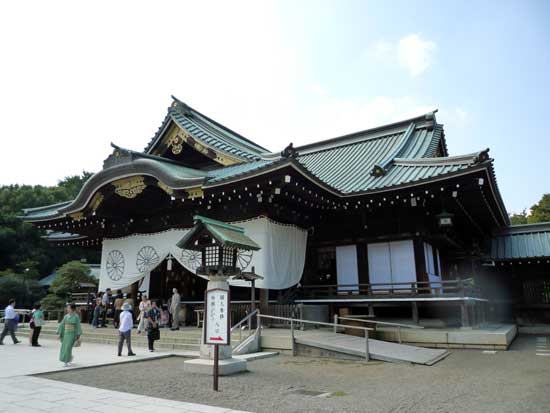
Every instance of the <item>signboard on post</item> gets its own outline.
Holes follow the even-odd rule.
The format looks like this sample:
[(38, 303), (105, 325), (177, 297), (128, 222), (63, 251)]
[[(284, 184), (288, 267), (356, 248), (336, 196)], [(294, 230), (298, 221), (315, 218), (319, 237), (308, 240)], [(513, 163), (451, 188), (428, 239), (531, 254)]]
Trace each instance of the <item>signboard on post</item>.
[(230, 295), (229, 290), (220, 288), (215, 288), (206, 291), (205, 298), (204, 338), (203, 342), (206, 344), (214, 344), (214, 368), (213, 377), (214, 375), (213, 389), (218, 392), (219, 354), (219, 345), (230, 345)]
[(230, 345), (230, 321), (229, 300), (230, 302), (229, 290), (216, 288), (206, 291), (205, 308), (205, 316), (204, 321), (205, 325), (204, 332), (204, 344), (226, 345)]

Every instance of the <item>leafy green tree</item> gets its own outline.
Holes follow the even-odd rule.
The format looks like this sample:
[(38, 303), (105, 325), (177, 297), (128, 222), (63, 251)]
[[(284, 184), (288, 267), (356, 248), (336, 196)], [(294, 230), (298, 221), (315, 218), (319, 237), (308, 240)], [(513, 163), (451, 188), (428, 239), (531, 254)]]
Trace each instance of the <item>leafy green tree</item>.
[(52, 293), (49, 293), (48, 295), (41, 300), (41, 305), (43, 309), (48, 310), (62, 310), (65, 306), (67, 301), (66, 298), (63, 298)]
[(531, 207), (531, 213), (528, 217), (528, 222), (531, 223), (546, 222), (550, 222), (550, 194), (544, 194), (539, 202)]
[(57, 276), (51, 284), (48, 295), (42, 300), (41, 304), (45, 309), (54, 310), (59, 310), (63, 308), (67, 301), (71, 292), (79, 291), (81, 283), (88, 283), (97, 284), (97, 280), (90, 275), (90, 267), (87, 265), (79, 261), (70, 261), (62, 266), (57, 272)]
[(42, 238), (44, 232), (33, 225), (23, 221), (19, 217), (22, 209), (48, 205), (71, 200), (75, 198), (83, 185), (92, 174), (84, 171), (82, 175), (70, 176), (63, 179), (57, 185), (52, 187), (21, 185), (14, 185), (0, 186), (0, 273), (22, 273), (28, 268), (27, 275), (48, 275), (57, 267), (71, 260), (85, 258), (90, 262), (99, 262), (99, 251), (86, 248), (55, 248)]
[(518, 225), (527, 224), (528, 222), (528, 218), (526, 210), (524, 209), (521, 213), (511, 214), (510, 217), (510, 221), (512, 225)]
[(44, 289), (40, 286), (36, 280), (28, 279), (18, 274), (11, 274), (0, 277), (0, 305), (6, 306), (10, 298), (14, 298), (18, 308), (30, 308), (35, 303), (39, 301), (45, 294)]
[(76, 261), (70, 261), (62, 266), (57, 272), (57, 276), (52, 283), (50, 287), (51, 292), (61, 297), (66, 296), (68, 293), (76, 291), (80, 288), (80, 283), (89, 283), (96, 284), (97, 280), (90, 275), (90, 267), (82, 262)]

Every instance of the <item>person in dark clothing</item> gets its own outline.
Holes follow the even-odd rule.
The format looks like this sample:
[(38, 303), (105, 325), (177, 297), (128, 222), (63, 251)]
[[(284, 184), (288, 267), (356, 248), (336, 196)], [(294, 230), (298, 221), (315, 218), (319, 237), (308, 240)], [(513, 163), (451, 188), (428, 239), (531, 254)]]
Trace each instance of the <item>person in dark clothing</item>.
[(122, 311), (122, 306), (124, 302), (122, 291), (119, 288), (115, 297), (114, 304), (114, 313), (113, 324), (114, 328), (118, 328), (119, 327), (120, 319), (120, 315)]
[(102, 311), (102, 305), (101, 298), (97, 297), (96, 302), (93, 312), (93, 316), (92, 323), (93, 328), (98, 328), (99, 326), (101, 313)]
[(43, 310), (42, 312), (40, 303), (35, 305), (35, 310), (32, 317), (32, 321), (34, 325), (33, 330), (31, 341), (31, 345), (34, 347), (40, 347), (38, 340), (42, 327), (45, 323)]
[(154, 352), (154, 341), (159, 339), (160, 337), (159, 323), (160, 319), (160, 311), (157, 306), (157, 302), (152, 300), (152, 307), (145, 314), (147, 322), (147, 327), (146, 327), (148, 342), (148, 347), (150, 352)]

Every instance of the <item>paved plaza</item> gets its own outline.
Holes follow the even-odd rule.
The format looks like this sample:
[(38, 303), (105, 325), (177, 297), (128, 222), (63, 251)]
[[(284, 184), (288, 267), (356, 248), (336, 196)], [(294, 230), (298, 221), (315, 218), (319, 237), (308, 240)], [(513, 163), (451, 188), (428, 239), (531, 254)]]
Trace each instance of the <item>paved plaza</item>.
[[(34, 374), (59, 371), (72, 371), (84, 376), (90, 371), (88, 367), (111, 365), (119, 366), (125, 363), (162, 358), (174, 353), (159, 352), (151, 353), (141, 348), (136, 348), (137, 357), (117, 356), (115, 347), (107, 345), (84, 343), (81, 348), (75, 348), (73, 352), (74, 358), (73, 368), (64, 368), (58, 360), (59, 343), (51, 340), (41, 340), (42, 347), (38, 348), (31, 347), (24, 342), (14, 345), (8, 337), (0, 348), (0, 412), (61, 412), (65, 413), (94, 412), (122, 413), (129, 412), (167, 412), (236, 413), (234, 409), (209, 406), (202, 404), (170, 400), (115, 391), (52, 380), (29, 375)], [(114, 379), (123, 382), (129, 382), (127, 376), (121, 374)], [(196, 352), (179, 352), (179, 356), (195, 356)]]
[[(472, 413), (535, 412), (548, 413), (550, 404), (550, 357), (543, 355), (550, 353), (550, 337), (519, 336), (508, 351), (452, 350), (449, 356), (433, 366), (424, 366), (407, 363), (392, 363), (373, 361), (369, 363), (284, 355), (263, 359), (248, 363), (249, 372), (220, 378), (220, 393), (212, 392), (212, 377), (184, 373), (183, 359), (170, 358), (89, 369), (84, 375), (77, 370), (46, 375), (48, 378), (126, 392), (188, 402), (207, 403), (224, 407), (261, 413), (282, 412), (393, 412), (468, 412)], [(132, 380), (118, 380), (121, 373)]]
[[(59, 343), (43, 339), (41, 348), (33, 348), (23, 343), (12, 345), (8, 339), (0, 349), (0, 412), (170, 412), (289, 412), (499, 412), (549, 412), (550, 402), (550, 336), (519, 336), (508, 351), (453, 350), (447, 358), (431, 367), (400, 363), (373, 362), (368, 363), (284, 355), (248, 362), (249, 372), (220, 378), (220, 392), (212, 392), (212, 377), (186, 373), (182, 357), (170, 357), (175, 353), (160, 352), (152, 354), (136, 347), (137, 358), (117, 357), (113, 346), (87, 343), (75, 350), (75, 368), (63, 368), (57, 360)], [(190, 357), (195, 353), (179, 353)]]

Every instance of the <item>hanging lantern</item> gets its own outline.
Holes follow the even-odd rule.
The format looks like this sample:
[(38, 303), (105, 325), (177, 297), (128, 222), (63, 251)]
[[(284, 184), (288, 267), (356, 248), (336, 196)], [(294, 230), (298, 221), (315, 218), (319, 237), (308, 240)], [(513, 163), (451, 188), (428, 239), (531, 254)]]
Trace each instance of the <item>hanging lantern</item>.
[(167, 271), (172, 271), (172, 257), (170, 254), (167, 259)]
[(437, 215), (436, 215), (438, 226), (441, 228), (451, 228), (453, 225), (453, 220), (454, 214), (448, 213), (444, 211), (443, 212)]

